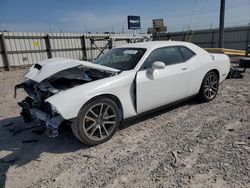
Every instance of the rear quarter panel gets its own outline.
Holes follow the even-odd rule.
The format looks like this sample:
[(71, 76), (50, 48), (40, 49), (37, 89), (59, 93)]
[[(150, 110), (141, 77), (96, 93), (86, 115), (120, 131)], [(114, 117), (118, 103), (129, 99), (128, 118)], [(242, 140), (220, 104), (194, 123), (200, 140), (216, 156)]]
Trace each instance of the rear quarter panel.
[(214, 57), (214, 60), (215, 68), (216, 66), (219, 71), (220, 75), (220, 83), (225, 80), (230, 70), (230, 60), (228, 56), (224, 54), (210, 54)]
[(218, 71), (219, 73), (219, 79), (220, 84), (223, 80), (225, 80), (229, 72), (230, 68), (230, 61), (228, 56), (223, 54), (211, 54), (200, 48), (195, 46), (193, 50), (195, 51), (197, 55), (192, 58), (189, 63), (189, 68), (191, 75), (189, 89), (188, 96), (191, 96), (197, 94), (199, 92), (203, 79), (208, 72), (214, 69)]

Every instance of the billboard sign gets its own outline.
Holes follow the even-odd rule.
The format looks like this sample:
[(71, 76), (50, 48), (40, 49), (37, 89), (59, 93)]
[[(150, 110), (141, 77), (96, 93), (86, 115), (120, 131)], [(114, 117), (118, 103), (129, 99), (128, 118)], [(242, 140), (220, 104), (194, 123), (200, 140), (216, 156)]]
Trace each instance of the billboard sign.
[(140, 17), (141, 16), (128, 16), (128, 29), (135, 29), (133, 30), (137, 29), (140, 29), (141, 28)]

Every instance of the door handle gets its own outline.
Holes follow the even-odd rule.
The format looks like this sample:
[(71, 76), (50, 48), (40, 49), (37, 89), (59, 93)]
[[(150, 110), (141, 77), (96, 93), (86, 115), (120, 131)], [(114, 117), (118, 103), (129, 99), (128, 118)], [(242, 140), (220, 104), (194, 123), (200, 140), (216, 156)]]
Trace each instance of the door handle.
[(187, 70), (187, 67), (183, 67), (182, 70)]

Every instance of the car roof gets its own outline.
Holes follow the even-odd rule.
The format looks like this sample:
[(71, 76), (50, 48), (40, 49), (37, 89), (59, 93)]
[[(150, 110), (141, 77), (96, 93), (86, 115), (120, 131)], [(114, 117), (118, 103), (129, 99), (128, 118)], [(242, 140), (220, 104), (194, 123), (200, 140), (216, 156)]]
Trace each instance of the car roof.
[(160, 47), (181, 45), (189, 47), (189, 46), (193, 46), (193, 44), (188, 42), (176, 41), (149, 41), (151, 42), (146, 42), (132, 43), (119, 46), (116, 48), (145, 48), (149, 50), (149, 49), (152, 50)]

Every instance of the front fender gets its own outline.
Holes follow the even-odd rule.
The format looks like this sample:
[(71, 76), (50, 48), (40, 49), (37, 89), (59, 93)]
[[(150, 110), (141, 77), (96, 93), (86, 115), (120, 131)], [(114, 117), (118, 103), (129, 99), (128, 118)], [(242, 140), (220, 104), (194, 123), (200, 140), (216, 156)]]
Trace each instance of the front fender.
[(56, 108), (56, 109), (64, 119), (71, 119), (77, 117), (80, 110), (85, 103), (94, 97), (101, 95), (107, 94), (111, 94), (115, 96), (120, 100), (122, 107), (124, 111), (124, 118), (132, 116), (136, 114), (133, 102), (134, 95), (133, 94), (133, 82), (135, 75), (135, 71), (127, 71), (115, 76), (102, 79), (78, 86), (61, 92), (46, 99), (46, 102), (48, 102)]

